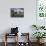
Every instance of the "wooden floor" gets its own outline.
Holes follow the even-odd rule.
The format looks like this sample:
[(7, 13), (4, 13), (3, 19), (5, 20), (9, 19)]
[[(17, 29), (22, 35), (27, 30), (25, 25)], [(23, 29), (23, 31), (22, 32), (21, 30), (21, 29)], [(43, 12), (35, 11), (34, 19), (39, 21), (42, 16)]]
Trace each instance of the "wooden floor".
[[(30, 46), (37, 46), (37, 43), (32, 43), (34, 42), (30, 43)], [(11, 43), (13, 42), (7, 44), (9, 45), (6, 46), (15, 46), (15, 43)], [(5, 44), (0, 42), (0, 46), (5, 46), (3, 45)], [(46, 43), (42, 44), (44, 45), (40, 45), (42, 46), (46, 46)]]

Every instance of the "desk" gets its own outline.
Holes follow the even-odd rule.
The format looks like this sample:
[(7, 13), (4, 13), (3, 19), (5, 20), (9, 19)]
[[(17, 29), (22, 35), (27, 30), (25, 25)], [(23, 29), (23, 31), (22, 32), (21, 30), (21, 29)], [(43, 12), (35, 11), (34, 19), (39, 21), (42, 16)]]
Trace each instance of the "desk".
[(13, 34), (7, 33), (5, 35), (5, 46), (7, 46), (8, 43), (7, 40), (8, 37), (6, 36), (17, 36), (17, 38), (14, 40), (17, 40), (16, 45), (14, 46), (18, 46), (18, 37), (18, 33)]

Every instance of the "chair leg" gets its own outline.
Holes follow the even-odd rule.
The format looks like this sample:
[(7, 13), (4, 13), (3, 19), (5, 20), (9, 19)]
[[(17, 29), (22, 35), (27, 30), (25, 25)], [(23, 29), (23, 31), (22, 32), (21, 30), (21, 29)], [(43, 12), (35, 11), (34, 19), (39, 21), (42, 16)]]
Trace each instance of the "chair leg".
[(5, 46), (7, 46), (7, 41), (4, 42)]
[(5, 40), (4, 43), (5, 41), (5, 46), (7, 46), (7, 34), (5, 34)]

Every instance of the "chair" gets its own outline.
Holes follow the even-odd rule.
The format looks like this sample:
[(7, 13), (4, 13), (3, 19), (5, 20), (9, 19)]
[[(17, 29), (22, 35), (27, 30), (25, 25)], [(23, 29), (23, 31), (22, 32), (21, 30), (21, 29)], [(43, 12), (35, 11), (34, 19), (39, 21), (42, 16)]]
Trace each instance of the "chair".
[(17, 36), (17, 38), (14, 39), (17, 40), (16, 45), (17, 46), (18, 46), (18, 31), (18, 27), (15, 28), (11, 28), (11, 33), (5, 33), (5, 46), (7, 46), (8, 42), (7, 43), (7, 38), (14, 37), (12, 36)]
[(7, 46), (8, 45), (7, 38), (10, 38), (12, 36), (17, 36), (17, 38), (15, 38), (16, 42), (16, 45), (14, 46), (18, 46), (18, 33), (16, 34), (12, 34), (6, 33), (5, 36), (5, 46)]
[(21, 42), (20, 41), (19, 46), (30, 46), (29, 37), (29, 33), (21, 33), (22, 40), (25, 39), (25, 36), (27, 40), (23, 42)]

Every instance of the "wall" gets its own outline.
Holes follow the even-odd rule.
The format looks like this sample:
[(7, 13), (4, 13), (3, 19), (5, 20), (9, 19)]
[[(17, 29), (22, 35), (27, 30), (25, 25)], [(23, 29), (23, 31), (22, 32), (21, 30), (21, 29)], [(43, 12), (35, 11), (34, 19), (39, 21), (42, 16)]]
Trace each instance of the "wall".
[[(10, 32), (9, 28), (13, 27), (17, 27), (15, 26), (19, 27), (19, 32), (30, 32), (30, 35), (32, 35), (32, 31), (33, 32), (30, 26), (33, 24), (36, 24), (36, 0), (0, 0), (0, 34), (2, 34), (6, 32)], [(10, 15), (10, 8), (24, 8), (24, 18), (11, 18)]]

